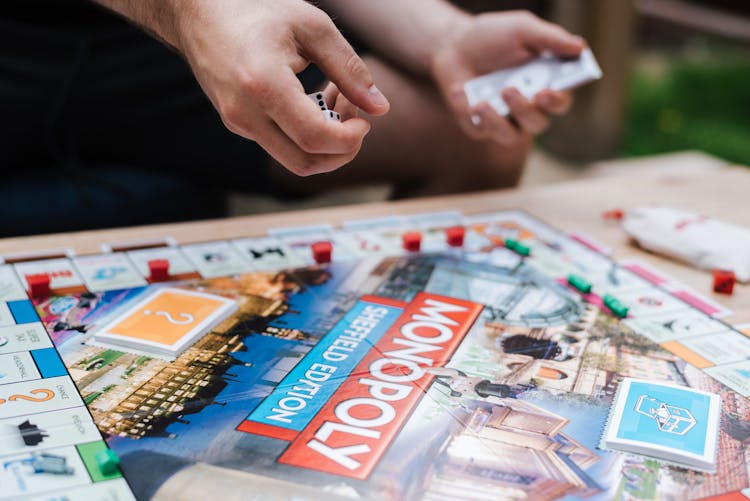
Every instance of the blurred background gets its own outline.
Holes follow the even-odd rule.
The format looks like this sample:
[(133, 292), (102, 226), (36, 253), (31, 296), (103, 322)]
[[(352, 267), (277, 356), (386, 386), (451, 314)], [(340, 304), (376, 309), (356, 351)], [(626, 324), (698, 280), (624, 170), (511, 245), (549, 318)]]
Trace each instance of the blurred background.
[[(576, 103), (570, 115), (555, 120), (550, 130), (539, 139), (522, 181), (522, 185), (537, 185), (597, 174), (614, 167), (638, 168), (639, 158), (681, 152), (663, 157), (665, 166), (677, 168), (707, 168), (728, 162), (750, 166), (750, 1), (740, 0), (453, 0), (458, 6), (475, 12), (511, 9), (528, 9), (585, 37), (589, 42), (604, 72), (604, 79), (575, 91)], [(234, 215), (384, 199), (389, 193), (388, 186), (373, 186), (331, 193), (306, 201), (281, 203), (262, 197), (233, 196), (231, 205)]]

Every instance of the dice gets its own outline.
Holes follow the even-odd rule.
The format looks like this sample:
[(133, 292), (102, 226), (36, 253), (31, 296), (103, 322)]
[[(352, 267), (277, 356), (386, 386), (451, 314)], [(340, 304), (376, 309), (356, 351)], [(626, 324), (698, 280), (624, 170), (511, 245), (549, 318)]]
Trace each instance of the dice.
[(716, 293), (732, 295), (734, 287), (736, 281), (736, 276), (732, 271), (728, 270), (715, 269), (713, 272), (713, 289)]
[(322, 113), (326, 120), (339, 121), (340, 123), (341, 119), (340, 114), (335, 111), (328, 108), (325, 102), (323, 92), (315, 92), (317, 93), (308, 94), (308, 96), (320, 109)]

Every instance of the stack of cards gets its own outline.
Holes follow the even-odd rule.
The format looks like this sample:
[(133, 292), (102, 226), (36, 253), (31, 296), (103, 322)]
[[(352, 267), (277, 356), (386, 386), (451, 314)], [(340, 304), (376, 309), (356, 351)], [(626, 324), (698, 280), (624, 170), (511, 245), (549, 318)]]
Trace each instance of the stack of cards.
[(480, 102), (487, 101), (499, 115), (505, 116), (511, 112), (501, 96), (501, 91), (507, 87), (514, 87), (525, 97), (530, 100), (539, 92), (544, 89), (549, 89), (557, 91), (571, 89), (602, 77), (602, 71), (589, 48), (583, 50), (577, 59), (562, 59), (550, 54), (544, 54), (538, 58), (520, 66), (501, 70), (467, 81), (464, 88), (470, 106), (474, 106)]
[(619, 386), (601, 443), (602, 448), (645, 455), (694, 469), (711, 472), (715, 471), (721, 403), (720, 396), (689, 388), (649, 381), (625, 378)]

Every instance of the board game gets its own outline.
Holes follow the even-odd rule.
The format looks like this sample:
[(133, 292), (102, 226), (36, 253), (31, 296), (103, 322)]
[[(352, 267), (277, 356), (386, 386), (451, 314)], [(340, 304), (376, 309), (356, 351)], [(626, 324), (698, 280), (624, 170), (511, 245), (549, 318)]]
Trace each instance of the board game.
[[(640, 262), (613, 262), (602, 248), (584, 236), (557, 230), (522, 211), (473, 215), (449, 212), (353, 221), (336, 228), (328, 225), (276, 229), (263, 236), (179, 246), (172, 242), (87, 256), (64, 255), (47, 259), (9, 259), (0, 268), (0, 499), (264, 499), (297, 500), (700, 499), (747, 489), (750, 439), (750, 338), (719, 320), (723, 308)], [(627, 377), (688, 387), (720, 396), (722, 409), (715, 474), (686, 469), (641, 456), (598, 448), (618, 384)], [(314, 262), (311, 244), (330, 241), (333, 251), (331, 262)], [(618, 318), (603, 297), (615, 297), (628, 309)], [(30, 295), (40, 275), (46, 277), (51, 293)], [(570, 285), (570, 275), (582, 277), (593, 286), (585, 292)], [(406, 232), (419, 235), (418, 248), (404, 249)], [(448, 228), (462, 228), (460, 241), (445, 239)], [(168, 263), (168, 272), (154, 274), (154, 263)]]

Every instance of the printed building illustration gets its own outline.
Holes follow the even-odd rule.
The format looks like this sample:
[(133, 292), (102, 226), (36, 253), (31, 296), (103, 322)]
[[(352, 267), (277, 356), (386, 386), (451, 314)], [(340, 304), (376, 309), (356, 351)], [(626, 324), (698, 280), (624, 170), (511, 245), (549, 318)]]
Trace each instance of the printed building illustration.
[(474, 401), (473, 407), (462, 419), (463, 428), (446, 440), (442, 447), (434, 477), (428, 480), (429, 486), (424, 499), (448, 499), (449, 493), (472, 492), (472, 499), (551, 499), (568, 494), (587, 496), (600, 491), (597, 485), (584, 471), (599, 460), (597, 454), (562, 432), (569, 421), (563, 417), (521, 400), (503, 399), (502, 404)]
[[(185, 422), (185, 416), (199, 412), (208, 405), (222, 405), (214, 399), (225, 387), (232, 366), (240, 363), (231, 353), (246, 349), (243, 340), (243, 333), (254, 332), (258, 334), (297, 340), (306, 338), (305, 334), (291, 329), (278, 329), (268, 326), (269, 321), (282, 315), (289, 310), (282, 291), (291, 283), (270, 279), (265, 275), (258, 275), (253, 282), (244, 277), (243, 296), (237, 312), (216, 327), (171, 363), (132, 354), (89, 347), (85, 358), (71, 368), (71, 373), (85, 398), (100, 429), (107, 434), (137, 439), (147, 436), (171, 436), (165, 431), (172, 422)], [(220, 292), (234, 285), (226, 279), (217, 279), (204, 284), (212, 292)], [(259, 284), (265, 285), (264, 295), (249, 294), (249, 290), (258, 291)], [(114, 377), (121, 379), (121, 385), (104, 385), (106, 381), (112, 381)]]

